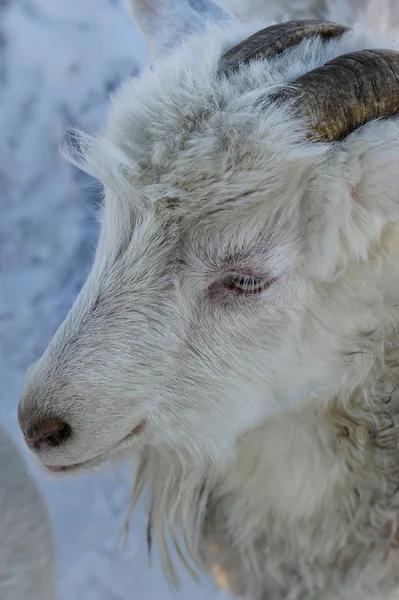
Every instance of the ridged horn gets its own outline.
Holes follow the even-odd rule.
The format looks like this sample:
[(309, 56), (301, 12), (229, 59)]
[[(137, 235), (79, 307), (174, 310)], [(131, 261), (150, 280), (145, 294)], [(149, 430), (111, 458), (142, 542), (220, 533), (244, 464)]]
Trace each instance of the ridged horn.
[(277, 94), (280, 99), (297, 98), (293, 110), (309, 124), (310, 135), (316, 141), (329, 141), (340, 140), (361, 126), (374, 119), (391, 117), (399, 113), (399, 52), (390, 50), (368, 49), (339, 56), (320, 67), (302, 76), (293, 83), (294, 87)]
[(222, 55), (218, 67), (218, 75), (227, 75), (235, 71), (242, 65), (254, 60), (266, 59), (279, 54), (297, 45), (305, 39), (312, 39), (318, 37), (326, 41), (332, 38), (340, 36), (349, 30), (348, 27), (334, 23), (315, 20), (300, 20), (296, 21), (290, 21), (270, 26), (256, 33), (247, 39), (237, 45)]

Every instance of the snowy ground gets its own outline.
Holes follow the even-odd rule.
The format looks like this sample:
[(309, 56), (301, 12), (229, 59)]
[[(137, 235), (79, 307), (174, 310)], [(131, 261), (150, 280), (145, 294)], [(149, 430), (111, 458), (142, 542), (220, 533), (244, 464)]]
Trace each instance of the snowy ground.
[[(0, 0), (0, 255), (1, 260), (0, 335), (0, 420), (6, 424), (16, 440), (21, 442), (16, 421), (16, 410), (25, 368), (40, 355), (69, 308), (89, 269), (97, 236), (97, 228), (94, 215), (98, 192), (97, 185), (65, 163), (58, 154), (58, 142), (70, 123), (96, 129), (103, 121), (109, 93), (123, 76), (137, 73), (147, 55), (141, 38), (131, 22), (123, 0)], [(117, 535), (122, 525), (133, 476), (132, 465), (122, 465), (119, 469), (97, 476), (65, 483), (40, 480), (54, 520), (60, 563), (60, 600), (167, 600), (175, 597), (206, 600), (223, 597), (208, 582), (199, 587), (184, 577), (181, 594), (175, 596), (168, 591), (158, 564), (149, 569), (145, 548), (145, 516), (139, 509), (134, 513), (128, 547), (115, 550)]]

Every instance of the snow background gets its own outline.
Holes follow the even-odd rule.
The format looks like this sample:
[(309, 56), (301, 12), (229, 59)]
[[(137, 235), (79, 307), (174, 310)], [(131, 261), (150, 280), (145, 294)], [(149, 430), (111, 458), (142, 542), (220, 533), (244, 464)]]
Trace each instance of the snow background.
[[(109, 94), (123, 77), (135, 75), (148, 58), (142, 38), (130, 19), (125, 0), (0, 0), (0, 397), (0, 421), (6, 424), (14, 439), (23, 447), (15, 415), (26, 368), (39, 357), (70, 307), (86, 277), (93, 257), (98, 231), (94, 212), (100, 192), (97, 184), (66, 163), (59, 154), (58, 144), (69, 124), (96, 129), (103, 123)], [(33, 469), (45, 494), (53, 520), (58, 550), (61, 600), (168, 600), (173, 598), (205, 600), (226, 598), (207, 581), (200, 587), (183, 574), (181, 594), (169, 592), (155, 555), (153, 569), (148, 566), (146, 547), (146, 518), (141, 508), (134, 512), (127, 547), (115, 548), (124, 517), (133, 480), (133, 465), (126, 464), (115, 470), (83, 479), (62, 482), (49, 480)]]

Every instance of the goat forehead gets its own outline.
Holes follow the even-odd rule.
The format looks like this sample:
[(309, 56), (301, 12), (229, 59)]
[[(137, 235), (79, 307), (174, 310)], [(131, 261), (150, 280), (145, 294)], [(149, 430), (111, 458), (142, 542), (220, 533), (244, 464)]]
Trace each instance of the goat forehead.
[[(338, 47), (336, 42), (325, 43), (315, 40), (301, 44), (278, 58), (253, 63), (227, 78), (218, 76), (218, 64), (223, 51), (232, 45), (228, 33), (219, 31), (188, 40), (166, 59), (162, 59), (138, 78), (127, 82), (115, 97), (109, 118), (107, 138), (127, 155), (148, 183), (161, 180), (165, 172), (185, 163), (193, 167), (193, 160), (200, 161), (199, 170), (215, 178), (218, 166), (224, 169), (235, 168), (240, 161), (247, 168), (256, 168), (250, 162), (275, 146), (275, 156), (284, 156), (295, 136), (295, 124), (284, 109), (264, 106), (268, 93), (273, 92), (277, 86), (294, 81), (297, 77), (338, 55), (362, 45), (356, 32), (343, 36)], [(253, 31), (243, 31), (231, 33), (234, 42), (243, 39)]]
[[(124, 201), (132, 209), (125, 212), (125, 220), (121, 219), (111, 236), (107, 235), (107, 218), (104, 227), (106, 241), (103, 245), (109, 253), (120, 247), (118, 260), (112, 271), (122, 270), (140, 272), (147, 269), (153, 263), (157, 264), (157, 273), (162, 265), (166, 268), (177, 261), (182, 249), (188, 242), (201, 240), (211, 246), (213, 241), (223, 247), (233, 238), (243, 244), (258, 237), (259, 226), (263, 234), (269, 233), (272, 239), (276, 239), (275, 233), (285, 227), (284, 240), (297, 221), (297, 209), (301, 196), (305, 193), (310, 174), (314, 173), (318, 158), (311, 152), (306, 157), (306, 149), (300, 149), (297, 154), (288, 152), (284, 155), (275, 156), (274, 147), (251, 156), (251, 165), (246, 165), (245, 150), (241, 147), (243, 161), (237, 159), (236, 168), (226, 171), (222, 154), (206, 163), (185, 161), (184, 150), (174, 159), (174, 168), (164, 170), (160, 177), (162, 183), (146, 171), (144, 178), (149, 178), (148, 184), (143, 186), (140, 175), (127, 190)], [(111, 192), (106, 200), (106, 209), (113, 210), (112, 205), (118, 203)]]
[[(92, 171), (102, 180), (119, 177), (125, 190), (125, 204), (134, 204), (144, 197), (153, 204), (181, 214), (194, 213), (205, 218), (215, 212), (245, 204), (249, 206), (266, 199), (272, 208), (272, 197), (290, 198), (289, 187), (303, 188), (301, 174), (310, 162), (317, 163), (326, 149), (319, 145), (304, 142), (303, 124), (294, 121), (287, 108), (266, 103), (268, 91), (306, 70), (302, 60), (269, 61), (251, 66), (229, 80), (217, 77), (217, 66), (222, 50), (222, 43), (210, 38), (210, 51), (206, 50), (207, 40), (198, 41), (196, 46), (185, 46), (187, 53), (179, 53), (160, 63), (137, 79), (126, 83), (115, 97), (105, 132), (97, 148)], [(337, 51), (328, 45), (322, 46), (316, 41), (307, 48), (307, 66), (312, 67), (328, 58)], [(122, 173), (128, 174), (122, 182)], [(103, 152), (105, 146), (110, 152)]]
[[(168, 186), (168, 193), (181, 186), (188, 192), (199, 187), (211, 186), (223, 181), (225, 185), (237, 185), (245, 173), (256, 171), (268, 174), (283, 164), (289, 164), (295, 153), (295, 147), (301, 140), (301, 125), (292, 121), (287, 124), (287, 111), (278, 106), (261, 106), (255, 101), (232, 104), (223, 108), (202, 97), (200, 106), (190, 108), (190, 114), (184, 114), (185, 107), (173, 105), (173, 114), (166, 118), (167, 102), (162, 115), (147, 114), (136, 117), (134, 107), (130, 114), (126, 114), (116, 133), (116, 144), (134, 166), (139, 185), (148, 186), (156, 184)], [(254, 180), (248, 178), (247, 185)]]
[(243, 70), (242, 76), (233, 76), (229, 79), (217, 77), (217, 67), (220, 49), (218, 54), (201, 64), (202, 57), (195, 57), (195, 64), (180, 64), (182, 59), (176, 60), (177, 66), (162, 62), (151, 71), (147, 71), (139, 78), (126, 83), (114, 98), (105, 138), (126, 156), (127, 161), (145, 184), (168, 182), (172, 184), (185, 178), (186, 185), (202, 179), (206, 181), (217, 181), (230, 170), (252, 169), (261, 168), (274, 157), (280, 158), (288, 153), (291, 141), (299, 139), (299, 125), (287, 120), (287, 111), (276, 106), (264, 106), (267, 95), (277, 85), (290, 80), (285, 70), (268, 63), (255, 65)]
[[(291, 121), (288, 125), (284, 114), (272, 106), (261, 114), (258, 109), (248, 110), (236, 119), (216, 114), (196, 123), (196, 129), (188, 133), (183, 141), (178, 139), (181, 132), (174, 132), (169, 141), (166, 134), (154, 136), (151, 143), (145, 149), (147, 153), (144, 159), (144, 149), (136, 149), (137, 139), (133, 134), (125, 143), (126, 163), (135, 164), (135, 171), (127, 186), (126, 202), (133, 207), (132, 214), (150, 209), (160, 222), (167, 223), (185, 216), (201, 217), (206, 220), (213, 217), (215, 213), (223, 213), (223, 219), (235, 218), (227, 213), (233, 209), (237, 211), (235, 216), (241, 218), (240, 209), (251, 209), (262, 203), (264, 211), (274, 210), (273, 199), (291, 196), (304, 181), (303, 174), (312, 164), (316, 166), (323, 155), (322, 147), (301, 142), (299, 129)], [(109, 202), (115, 202), (112, 192), (109, 196)], [(153, 123), (149, 122), (146, 129), (151, 129)], [(132, 147), (126, 149), (128, 142)], [(290, 171), (290, 178), (285, 177)]]

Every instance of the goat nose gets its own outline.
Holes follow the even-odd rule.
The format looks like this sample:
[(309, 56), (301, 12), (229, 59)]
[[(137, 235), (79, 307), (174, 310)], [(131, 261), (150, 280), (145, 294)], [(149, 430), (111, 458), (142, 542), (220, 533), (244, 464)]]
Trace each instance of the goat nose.
[(53, 419), (49, 418), (44, 420), (37, 425), (33, 426), (29, 426), (23, 430), (23, 433), (27, 443), (30, 447), (36, 450), (40, 450), (44, 446), (57, 447), (69, 439), (72, 434), (72, 430), (69, 424), (59, 419)]

